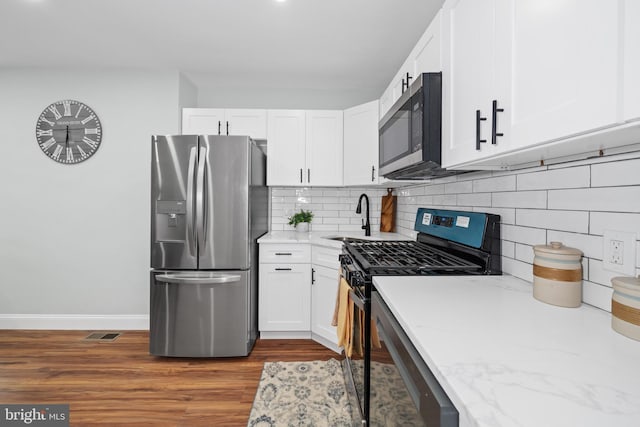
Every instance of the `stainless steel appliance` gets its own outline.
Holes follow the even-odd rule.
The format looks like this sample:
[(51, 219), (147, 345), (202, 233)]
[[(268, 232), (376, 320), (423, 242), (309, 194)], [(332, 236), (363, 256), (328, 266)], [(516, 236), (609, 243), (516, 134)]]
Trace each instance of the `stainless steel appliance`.
[[(390, 357), (381, 356), (383, 360), (392, 360), (401, 376), (414, 378), (414, 383), (405, 381), (407, 392), (414, 406), (414, 414), (423, 424), (416, 421), (416, 425), (441, 426), (457, 426), (457, 412), (433, 377), (429, 377), (424, 368), (416, 358), (410, 347), (397, 338), (398, 333), (393, 327), (380, 322), (383, 349), (373, 351), (371, 344), (372, 297), (376, 294), (372, 281), (373, 276), (501, 274), (500, 228), (498, 215), (484, 213), (420, 208), (417, 212), (414, 229), (419, 232), (415, 241), (345, 241), (340, 259), (342, 274), (352, 288), (350, 295), (356, 306), (364, 312), (364, 322), (363, 357), (345, 358), (345, 373), (353, 407), (358, 409), (362, 425), (389, 426), (398, 425), (388, 422), (388, 406), (375, 405), (375, 397), (384, 392), (373, 388), (380, 383), (384, 389), (384, 382), (371, 382), (372, 360), (378, 363), (377, 356), (388, 351)], [(425, 399), (424, 393), (438, 397), (438, 399)], [(413, 355), (413, 362), (406, 358), (407, 353)], [(385, 312), (378, 303), (377, 313)], [(420, 366), (417, 370), (411, 365)], [(429, 380), (419, 381), (421, 377)]]
[(425, 73), (418, 75), (413, 84), (406, 90), (379, 122), (379, 170), (381, 175), (391, 179), (422, 179), (435, 176), (443, 176), (462, 172), (458, 171), (449, 171), (441, 168), (442, 84), (442, 73)]
[(232, 136), (158, 135), (152, 137), (150, 322), (150, 354), (162, 356), (189, 357), (219, 357), (242, 356), (249, 354), (257, 338), (257, 239), (267, 231), (268, 206), (265, 155), (248, 136)]

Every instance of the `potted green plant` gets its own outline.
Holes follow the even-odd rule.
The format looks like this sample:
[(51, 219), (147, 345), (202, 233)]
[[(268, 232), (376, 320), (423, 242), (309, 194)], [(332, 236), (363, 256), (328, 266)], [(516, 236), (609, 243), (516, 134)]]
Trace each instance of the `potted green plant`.
[(303, 209), (301, 209), (300, 212), (296, 213), (289, 217), (289, 225), (293, 225), (296, 229), (296, 231), (303, 232), (309, 232), (309, 224), (312, 220), (314, 214), (310, 211), (306, 211)]

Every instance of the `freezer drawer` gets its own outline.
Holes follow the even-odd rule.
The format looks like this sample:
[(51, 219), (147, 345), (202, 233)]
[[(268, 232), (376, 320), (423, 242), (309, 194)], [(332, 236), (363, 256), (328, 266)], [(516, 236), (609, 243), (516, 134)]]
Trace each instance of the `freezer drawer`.
[(249, 354), (255, 341), (251, 333), (249, 307), (250, 271), (220, 271), (218, 272), (152, 272), (150, 284), (150, 353), (159, 356), (186, 357), (222, 357), (245, 356)]

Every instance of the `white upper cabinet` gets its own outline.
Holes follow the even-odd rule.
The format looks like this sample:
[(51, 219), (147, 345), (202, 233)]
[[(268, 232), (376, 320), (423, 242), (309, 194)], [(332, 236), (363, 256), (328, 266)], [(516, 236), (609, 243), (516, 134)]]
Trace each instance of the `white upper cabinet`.
[(394, 77), (388, 87), (382, 95), (380, 99), (380, 112), (379, 117), (383, 117), (413, 81), (416, 75), (425, 72), (438, 72), (442, 71), (441, 46), (442, 38), (441, 17), (443, 13), (439, 12), (418, 41), (407, 58)]
[(182, 113), (182, 134), (218, 135), (220, 134), (221, 129), (224, 119), (225, 109), (201, 108), (183, 108)]
[(227, 109), (225, 112), (225, 127), (221, 130), (228, 135), (248, 135), (255, 139), (267, 139), (267, 111), (262, 109)]
[(624, 3), (624, 49), (623, 53), (624, 57), (624, 68), (623, 72), (624, 78), (624, 120), (640, 120), (640, 1), (634, 0), (626, 0)]
[(306, 184), (314, 186), (343, 186), (343, 112), (330, 110), (312, 110), (306, 112)]
[(496, 41), (499, 35), (494, 24), (494, 17), (498, 16), (498, 0), (462, 0), (446, 2), (443, 8), (443, 55), (443, 113), (442, 136), (442, 162), (444, 166), (461, 163), (477, 157), (476, 146), (487, 156), (496, 148), (490, 141), (490, 120), (488, 116), (492, 98), (499, 97), (501, 101), (506, 100), (504, 74), (508, 70), (499, 68), (503, 61), (498, 56)]
[(341, 186), (343, 182), (343, 115), (342, 111), (326, 110), (268, 110), (268, 133), (267, 184), (271, 186)]
[(378, 118), (379, 104), (377, 100), (345, 110), (344, 114), (344, 185), (369, 185), (378, 183)]
[[(464, 169), (507, 167), (521, 162), (542, 160), (594, 148), (598, 144), (558, 148), (556, 141), (615, 126), (621, 121), (619, 37), (620, 2), (595, 0), (576, 1), (504, 0), (448, 0), (443, 7), (443, 104), (443, 166)], [(554, 148), (537, 149), (537, 147), (553, 142)]]
[(509, 55), (508, 62), (503, 65), (511, 68), (510, 102), (506, 100), (504, 115), (509, 115), (511, 124), (509, 145), (504, 144), (501, 151), (513, 150), (613, 125), (617, 122), (618, 108), (618, 24), (619, 12), (616, 1), (589, 0), (569, 1), (512, 0), (504, 3), (509, 10), (504, 23), (512, 37), (498, 41), (500, 51), (507, 51)]
[(305, 185), (304, 176), (306, 148), (306, 130), (305, 123), (306, 115), (304, 110), (269, 110), (268, 114), (267, 177), (267, 185), (271, 186), (278, 185)]
[(256, 109), (223, 109), (201, 108), (184, 108), (182, 114), (182, 134), (232, 135), (247, 135), (254, 139), (267, 139), (267, 114), (266, 110)]

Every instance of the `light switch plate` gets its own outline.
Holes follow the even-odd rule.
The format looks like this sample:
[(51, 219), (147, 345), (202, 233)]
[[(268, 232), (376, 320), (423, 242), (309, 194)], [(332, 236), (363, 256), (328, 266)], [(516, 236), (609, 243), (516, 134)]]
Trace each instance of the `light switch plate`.
[(603, 238), (603, 269), (616, 272), (629, 276), (635, 276), (636, 252), (636, 234), (631, 232), (627, 232), (611, 230), (605, 230)]

